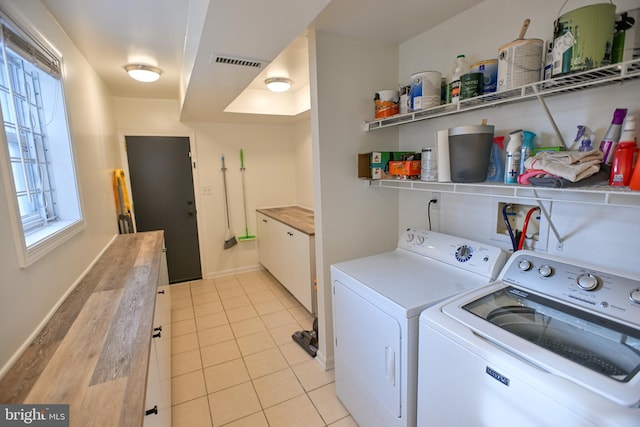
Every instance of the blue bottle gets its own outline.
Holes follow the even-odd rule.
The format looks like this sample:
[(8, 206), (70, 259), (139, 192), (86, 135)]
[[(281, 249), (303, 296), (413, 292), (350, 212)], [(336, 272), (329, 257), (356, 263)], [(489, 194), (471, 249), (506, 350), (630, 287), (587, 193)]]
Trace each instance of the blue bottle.
[(521, 152), (519, 170), (519, 174), (523, 174), (525, 171), (525, 161), (530, 157), (531, 157), (535, 147), (534, 140), (536, 134), (530, 131), (524, 130), (523, 133), (523, 139), (521, 147)]
[(492, 146), (490, 159), (487, 176), (487, 182), (503, 182), (504, 176), (504, 169), (503, 146), (504, 136), (498, 136), (494, 137)]

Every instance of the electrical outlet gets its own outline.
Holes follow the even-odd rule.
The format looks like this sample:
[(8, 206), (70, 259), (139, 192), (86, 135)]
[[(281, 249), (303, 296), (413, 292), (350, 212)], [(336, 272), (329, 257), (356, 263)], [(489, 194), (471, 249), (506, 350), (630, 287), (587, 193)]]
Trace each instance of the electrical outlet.
[(204, 196), (210, 196), (214, 193), (213, 192), (212, 186), (202, 186), (201, 189), (201, 194)]
[[(498, 202), (496, 205), (496, 211), (495, 220), (492, 227), (493, 239), (509, 243), (511, 243), (511, 239), (505, 218), (505, 212), (517, 246), (520, 240), (520, 236), (526, 225), (526, 234), (524, 244), (522, 249), (527, 249), (543, 251), (547, 250), (548, 231), (549, 227), (536, 204), (526, 204), (507, 202)], [(525, 220), (529, 214), (529, 221)]]
[(437, 201), (431, 204), (431, 209), (436, 210), (440, 210), (441, 200), (441, 194), (438, 192), (432, 192), (431, 195), (431, 199), (429, 200), (435, 200)]

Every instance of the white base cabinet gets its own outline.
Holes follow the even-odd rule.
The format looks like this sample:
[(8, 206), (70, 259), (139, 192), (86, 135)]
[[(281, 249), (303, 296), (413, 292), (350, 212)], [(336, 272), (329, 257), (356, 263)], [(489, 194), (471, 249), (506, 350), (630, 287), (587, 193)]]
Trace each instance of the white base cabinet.
[(316, 295), (314, 282), (315, 274), (315, 237), (300, 231), (257, 211), (257, 224), (259, 255), (259, 262), (310, 312), (316, 315)]
[(171, 299), (169, 285), (158, 287), (153, 323), (154, 327), (149, 359), (149, 363), (147, 379), (145, 412), (143, 427), (171, 427)]

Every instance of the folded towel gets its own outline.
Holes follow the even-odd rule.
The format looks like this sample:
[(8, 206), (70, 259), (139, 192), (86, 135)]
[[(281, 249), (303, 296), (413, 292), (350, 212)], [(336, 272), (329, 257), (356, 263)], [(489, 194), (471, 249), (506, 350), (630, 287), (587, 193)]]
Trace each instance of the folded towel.
[(608, 185), (609, 176), (609, 172), (603, 168), (597, 173), (578, 182), (572, 182), (560, 177), (549, 175), (541, 175), (533, 176), (528, 178), (528, 183), (534, 186), (542, 187), (559, 188), (591, 186), (604, 186)]
[(600, 150), (593, 150), (585, 152), (573, 151), (553, 152), (545, 151), (539, 152), (533, 157), (526, 159), (525, 164), (526, 169), (533, 169), (542, 170), (552, 175), (558, 176), (572, 182), (577, 182), (596, 173), (600, 170), (600, 165), (603, 154)]

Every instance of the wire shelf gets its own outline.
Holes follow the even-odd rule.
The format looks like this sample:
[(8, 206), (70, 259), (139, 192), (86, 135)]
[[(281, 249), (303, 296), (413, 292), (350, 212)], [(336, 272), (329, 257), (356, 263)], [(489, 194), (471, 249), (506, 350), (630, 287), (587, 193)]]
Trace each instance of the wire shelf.
[(640, 78), (640, 58), (607, 66), (542, 81), (509, 90), (487, 94), (461, 101), (457, 104), (446, 104), (427, 109), (405, 114), (399, 115), (364, 123), (364, 130), (369, 131), (453, 114), (505, 104), (525, 101), (543, 96), (545, 97), (574, 92)]

